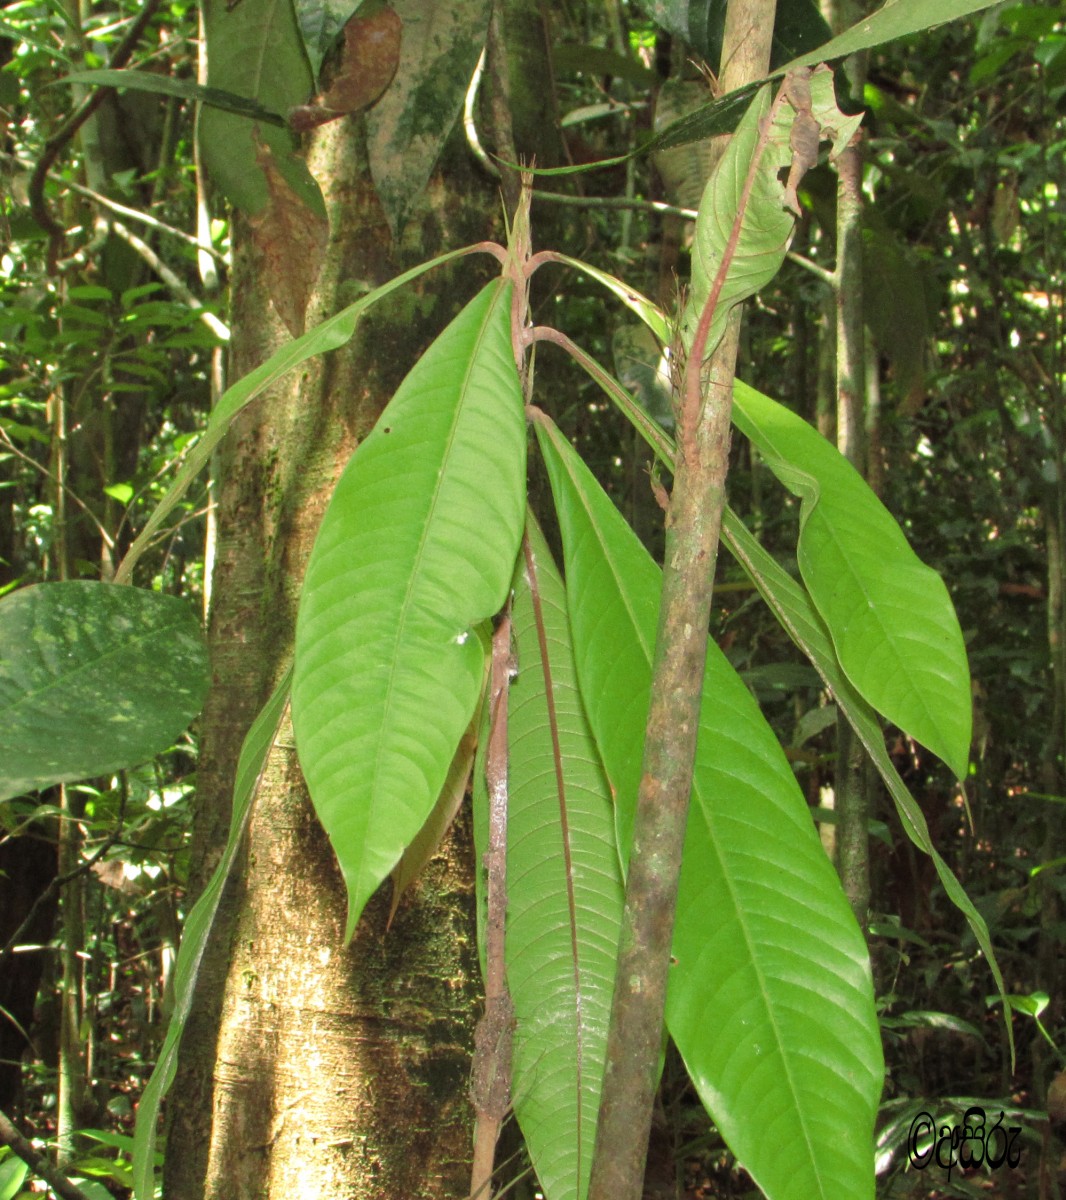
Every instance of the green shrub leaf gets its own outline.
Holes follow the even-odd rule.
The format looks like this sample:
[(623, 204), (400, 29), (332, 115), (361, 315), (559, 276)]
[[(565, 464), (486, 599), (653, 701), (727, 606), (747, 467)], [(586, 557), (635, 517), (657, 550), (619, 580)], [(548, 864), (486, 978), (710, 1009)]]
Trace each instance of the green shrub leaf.
[(207, 657), (199, 622), (191, 606), (175, 597), (90, 581), (39, 584), (16, 591), (0, 601), (0, 800), (49, 785), (102, 775), (138, 764), (167, 748), (201, 710), (208, 683)]
[[(521, 561), (515, 577), (512, 629), (519, 663), (509, 699), (509, 765), (507, 977), (517, 1020), (513, 1043), (513, 1091), (515, 1112), (546, 1200), (572, 1200), (587, 1193), (603, 1072), (623, 890), (611, 796), (578, 691), (563, 584), (541, 532), (531, 521), (528, 528), (540, 599), (563, 780), (562, 797), (558, 785), (544, 668), (527, 566)], [(570, 910), (568, 878), (575, 902)]]
[[(831, 638), (808, 593), (767, 552), (733, 512), (727, 508), (723, 524), (723, 538), (785, 630), (814, 665), (875, 764), (897, 808), (902, 827), (913, 844), (930, 857), (948, 897), (967, 920), (974, 937), (985, 956), (1001, 997), (1005, 997), (1005, 985), (991, 942), (987, 924), (933, 843), (924, 813), (896, 771), (875, 713), (842, 671)], [(1006, 1027), (1013, 1054), (1013, 1030), (1008, 1016)]]
[(487, 286), (444, 331), (410, 372), (368, 438), (359, 447), (339, 481), (310, 558), (297, 624), (292, 714), (299, 752), (313, 802), (337, 855), (349, 896), (349, 938), (366, 902), (428, 818), (443, 786), (457, 746), (473, 715), (483, 678), (484, 649), (473, 627), (495, 613), (505, 600), (523, 527), (526, 436), (522, 394), (509, 337), (511, 285), (498, 280)]
[[(735, 1154), (771, 1200), (873, 1196), (873, 1122), (882, 1084), (883, 1064), (866, 947), (782, 751), (751, 695), (713, 642), (708, 651), (700, 734), (673, 946), (674, 963), (667, 1001), (667, 1025), (701, 1097)], [(582, 462), (550, 424), (538, 422), (537, 433), (549, 470), (563, 534), (569, 606), (582, 697), (617, 800), (621, 846), (627, 844), (639, 781), (661, 583), (658, 569)]]
[(801, 575), (831, 636), (841, 666), (854, 686), (874, 708), (945, 760), (960, 779), (966, 777), (972, 716), (969, 670), (962, 635), (950, 597), (941, 577), (917, 558), (896, 521), (847, 460), (804, 419), (737, 380), (734, 390), (734, 422), (756, 445), (772, 471), (801, 502), (800, 531), (797, 554)]

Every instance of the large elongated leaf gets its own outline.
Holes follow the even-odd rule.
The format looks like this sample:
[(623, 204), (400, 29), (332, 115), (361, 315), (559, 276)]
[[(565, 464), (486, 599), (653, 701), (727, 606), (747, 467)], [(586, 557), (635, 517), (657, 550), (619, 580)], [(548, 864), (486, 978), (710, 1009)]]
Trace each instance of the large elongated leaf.
[(544, 628), (563, 787), (560, 796), (545, 673), (527, 565), (523, 562), (516, 573), (512, 618), (519, 670), (511, 685), (509, 731), (510, 766), (508, 874), (507, 975), (517, 1020), (513, 1046), (513, 1090), (516, 1115), (546, 1200), (573, 1200), (587, 1193), (603, 1072), (623, 892), (611, 797), (578, 690), (563, 584), (541, 532), (530, 522), (529, 531)]
[(12, 593), (0, 603), (0, 800), (56, 783), (105, 774), (140, 763), (166, 748), (201, 710), (208, 683), (207, 657), (198, 619), (186, 602), (156, 593), (86, 581), (39, 584)]
[(254, 721), (243, 742), (236, 773), (229, 836), (221, 859), (206, 887), (187, 917), (174, 969), (174, 1008), (155, 1067), (138, 1105), (133, 1150), (134, 1193), (137, 1200), (154, 1200), (154, 1165), (157, 1122), (162, 1102), (174, 1079), (180, 1042), (192, 1005), (196, 979), (224, 886), (232, 870), (268, 754), (277, 737), (289, 698), (291, 671), (291, 666), (284, 673), (274, 692)]
[[(209, 55), (209, 87), (241, 97), (258, 107), (285, 117), (293, 106), (303, 104), (312, 93), (314, 82), (291, 0), (242, 0), (238, 5), (209, 4), (205, 16)], [(249, 214), (265, 210), (271, 196), (256, 154), (256, 125), (245, 118), (214, 108), (207, 108), (200, 114), (199, 129), (205, 162), (213, 178), (232, 202)], [(321, 211), (321, 197), (305, 166), (297, 164), (293, 134), (286, 128), (258, 126), (258, 134), (292, 176), (291, 184)]]
[(439, 795), (460, 738), (471, 720), (483, 678), (484, 648), (472, 628), (497, 611), (505, 599), (523, 526), (526, 437), (522, 396), (510, 339), (510, 285), (496, 280), (468, 305), (418, 361), (341, 477), (310, 557), (297, 623), (292, 713), (300, 757), (315, 808), (338, 857), (349, 897), (348, 937), (368, 899), (424, 823)]
[[(818, 671), (874, 762), (895, 804), (904, 830), (912, 842), (930, 857), (948, 897), (964, 915), (977, 942), (985, 956), (1001, 996), (1005, 996), (1005, 987), (986, 924), (952, 871), (934, 846), (924, 814), (900, 777), (888, 753), (876, 714), (841, 669), (831, 638), (809, 595), (765, 550), (732, 511), (727, 508), (723, 523), (723, 538), (776, 617)], [(1013, 1030), (1008, 1016), (1007, 1029), (1013, 1052)], [(1005, 1017), (1010, 1008), (1004, 1003)]]
[(490, 5), (488, 0), (393, 0), (392, 6), (404, 24), (400, 59), (396, 74), (384, 95), (367, 115), (368, 147), (371, 171), (382, 205), (394, 231), (401, 227), (424, 188), (462, 108), (463, 99), (485, 41)]
[(848, 30), (815, 49), (778, 68), (777, 74), (802, 66), (839, 59), (886, 42), (926, 30), (953, 20), (968, 16), (992, 6), (997, 0), (887, 0), (878, 11), (861, 19)]
[[(883, 1065), (866, 948), (782, 751), (750, 694), (713, 643), (709, 649), (692, 803), (679, 894), (666, 1022), (702, 1098), (735, 1153), (771, 1200), (873, 1196), (873, 1119), (882, 1084)], [(580, 684), (590, 721), (616, 793), (624, 848), (639, 782), (660, 586), (659, 571), (586, 467), (547, 421), (536, 428), (548, 467), (563, 532), (569, 605)]]
[(801, 501), (798, 561), (805, 584), (831, 635), (841, 666), (858, 691), (880, 712), (944, 759), (961, 779), (966, 776), (972, 715), (969, 674), (962, 634), (943, 579), (917, 558), (896, 522), (846, 459), (805, 420), (739, 381), (734, 387), (734, 418), (739, 428), (755, 443), (773, 472)]

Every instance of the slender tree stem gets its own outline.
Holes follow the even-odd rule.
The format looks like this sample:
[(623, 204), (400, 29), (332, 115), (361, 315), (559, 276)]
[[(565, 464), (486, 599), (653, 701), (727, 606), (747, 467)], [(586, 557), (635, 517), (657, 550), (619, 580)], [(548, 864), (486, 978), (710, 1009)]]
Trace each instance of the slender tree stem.
[[(667, 518), (663, 583), (642, 774), (636, 810), (596, 1144), (588, 1200), (640, 1200), (659, 1062), (675, 910), (697, 739), (713, 581), (725, 495), (733, 378), (741, 317), (739, 308), (731, 312), (723, 338), (705, 370), (704, 346), (719, 288), (712, 287), (692, 348), (682, 389), (677, 467)], [(774, 0), (729, 0), (723, 54), (727, 63), (722, 86), (728, 91), (767, 73), (774, 14)]]
[(491, 724), (486, 762), (490, 817), (489, 844), (484, 863), (487, 874), (485, 973), (485, 1011), (476, 1029), (471, 1091), (476, 1117), (470, 1198), (489, 1197), (498, 1134), (510, 1106), (511, 1053), (514, 1016), (505, 974), (506, 876), (508, 789), (508, 697), (511, 667), (511, 622), (509, 609), (497, 628), (493, 638), (490, 690)]

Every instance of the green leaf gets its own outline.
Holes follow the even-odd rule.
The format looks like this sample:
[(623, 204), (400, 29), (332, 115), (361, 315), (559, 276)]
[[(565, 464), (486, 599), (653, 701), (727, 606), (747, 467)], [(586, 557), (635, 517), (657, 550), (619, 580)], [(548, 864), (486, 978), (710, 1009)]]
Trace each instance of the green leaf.
[[(730, 309), (762, 288), (779, 271), (793, 234), (796, 215), (786, 206), (789, 201), (788, 185), (779, 176), (793, 163), (792, 133), (797, 112), (790, 102), (780, 102), (771, 109), (770, 88), (764, 87), (747, 110), (706, 187), (700, 203), (693, 246), (691, 295), (681, 322), (685, 348), (690, 347), (708, 297), (720, 287), (703, 353), (708, 357), (723, 334)], [(862, 117), (846, 117), (836, 106), (832, 73), (826, 68), (810, 74), (811, 112), (825, 138), (832, 137), (838, 149), (847, 143)], [(740, 231), (733, 230), (740, 213)]]
[[(1001, 996), (1006, 992), (985, 919), (979, 914), (960, 883), (934, 846), (923, 812), (900, 777), (887, 750), (885, 740), (874, 711), (841, 669), (831, 637), (808, 593), (778, 565), (729, 508), (723, 520), (723, 538), (785, 630), (815, 666), (869, 754), (893, 798), (903, 829), (912, 842), (930, 857), (947, 895), (966, 919), (994, 977)], [(1008, 1020), (1007, 1028), (1013, 1056), (1013, 1033)]]
[[(678, 902), (666, 1022), (699, 1093), (734, 1153), (771, 1200), (873, 1196), (873, 1123), (884, 1074), (866, 947), (782, 751), (751, 696), (716, 646), (710, 643), (692, 800)], [(660, 589), (660, 572), (588, 470), (547, 419), (537, 421), (537, 433), (549, 470), (563, 534), (569, 607), (582, 697), (617, 799), (620, 847), (627, 847), (640, 774)]]
[(684, 145), (709, 138), (733, 132), (749, 106), (752, 98), (759, 90), (761, 84), (757, 82), (746, 85), (718, 98), (669, 124), (628, 156), (613, 161), (623, 161), (627, 158)]
[(398, 231), (421, 194), (461, 110), (463, 100), (486, 37), (490, 0), (394, 0), (392, 6), (403, 22), (400, 62), (390, 86), (366, 116), (371, 173), (392, 231)]
[[(312, 73), (304, 51), (291, 0), (242, 0), (237, 4), (211, 4), (205, 14), (210, 86), (241, 97), (270, 112), (284, 115), (307, 100), (313, 91)], [(322, 206), (321, 197), (303, 162), (293, 152), (296, 142), (287, 127), (279, 128), (275, 124), (255, 125), (243, 117), (209, 106), (200, 114), (199, 134), (208, 171), (230, 200), (249, 215), (263, 211), (271, 200), (257, 151), (257, 131), (294, 188), (309, 206)]]
[(293, 716), (302, 766), (316, 811), (332, 842), (349, 894), (348, 938), (367, 900), (421, 828), (439, 795), (461, 736), (471, 720), (482, 682), (484, 650), (473, 628), (503, 606), (523, 526), (526, 435), (522, 393), (513, 357), (510, 329), (511, 285), (496, 280), (471, 301), (418, 361), (341, 477), (311, 554), (297, 621)]
[(571, 267), (598, 282), (618, 298), (646, 324), (663, 345), (668, 345), (673, 337), (670, 322), (656, 305), (644, 295), (618, 278), (583, 261), (558, 252), (551, 252), (551, 260)]
[(774, 23), (771, 64), (774, 68), (826, 42), (831, 35), (831, 29), (814, 0), (778, 0)]
[[(508, 858), (507, 977), (517, 1020), (513, 1044), (513, 1087), (515, 1112), (544, 1194), (550, 1200), (583, 1197), (587, 1191), (604, 1068), (616, 951), (623, 901), (623, 885), (614, 835), (612, 800), (578, 690), (563, 583), (541, 532), (531, 520), (527, 528), (536, 571), (563, 784), (560, 795), (545, 672), (527, 563), (521, 560), (515, 578), (512, 622), (519, 667), (510, 692)], [(572, 880), (573, 910), (568, 899)]]
[[(128, 505), (134, 494), (134, 488), (128, 483), (118, 483), (107, 486), (103, 489), (104, 493), (124, 505)], [(114, 390), (115, 385), (112, 385), (112, 390)]]
[[(62, 84), (87, 84), (133, 90), (164, 95), (204, 104), (240, 117), (284, 128), (286, 124), (284, 116), (267, 108), (246, 96), (219, 88), (201, 86), (191, 81), (158, 74), (153, 72), (128, 69), (98, 69), (75, 72), (55, 81), (51, 86)], [(110, 299), (112, 295), (108, 292), (105, 298)]]
[(34, 585), (12, 593), (0, 601), (0, 801), (43, 786), (105, 774), (138, 764), (166, 748), (201, 710), (208, 683), (208, 666), (200, 625), (190, 605), (176, 598), (102, 583), (75, 581)]
[[(270, 298), (289, 331), (296, 335), (303, 333), (304, 313), (324, 260), (329, 228), (323, 197), (302, 156), (296, 153), (296, 140), (290, 129), (252, 122), (208, 106), (199, 115), (198, 130), (205, 166), (228, 198), (248, 216), (252, 237), (262, 256), (262, 272)], [(308, 100), (315, 84), (291, 0), (242, 0), (235, 4), (215, 3), (205, 6), (205, 30), (208, 48), (208, 85), (243, 96), (272, 111), (287, 114)]]
[(161, 1105), (174, 1079), (180, 1042), (191, 1008), (199, 968), (226, 880), (232, 872), (269, 751), (279, 734), (288, 703), (292, 669), (290, 665), (249, 730), (243, 742), (236, 771), (229, 837), (217, 868), (186, 919), (174, 968), (174, 1008), (154, 1070), (137, 1107), (133, 1149), (134, 1194), (137, 1200), (155, 1200), (156, 1131)]
[[(912, 842), (930, 857), (948, 897), (966, 919), (1002, 994), (1005, 987), (986, 923), (934, 845), (922, 810), (903, 783), (886, 749), (884, 738), (874, 712), (842, 671), (831, 639), (806, 590), (786, 573), (748, 531), (730, 508), (725, 509), (722, 537), (780, 623), (819, 672), (870, 755), (892, 797), (904, 830)], [(625, 391), (585, 354), (578, 349), (577, 358), (646, 441), (658, 458), (672, 471), (674, 467), (674, 450), (671, 438), (647, 416)], [(656, 334), (666, 318), (648, 301), (645, 306), (631, 306)], [(1013, 1030), (1008, 1020), (1007, 1031), (1013, 1054)]]
[(29, 1172), (29, 1166), (12, 1154), (10, 1158), (0, 1161), (0, 1200), (12, 1200), (19, 1192)]
[[(888, 0), (878, 12), (861, 20), (842, 34), (776, 68), (769, 77), (775, 78), (799, 67), (838, 60), (851, 54), (991, 7), (998, 0)], [(634, 152), (640, 154), (686, 144), (733, 131), (750, 98), (763, 81), (758, 81), (717, 99), (673, 123)], [(547, 174), (589, 169), (582, 167), (557, 169), (538, 173)], [(662, 0), (660, 7), (681, 7), (670, 0)], [(633, 155), (610, 160), (610, 164), (622, 162)]]
[(563, 43), (553, 46), (552, 65), (557, 76), (571, 71), (588, 75), (612, 76), (624, 79), (640, 88), (650, 89), (657, 80), (656, 72), (642, 63), (638, 58), (603, 47), (589, 44)]
[(778, 68), (777, 75), (799, 67), (840, 59), (863, 50), (964, 17), (991, 7), (998, 0), (886, 0), (881, 9), (869, 16), (861, 19), (848, 30), (815, 49)]
[(132, 544), (116, 573), (116, 583), (128, 582), (140, 557), (195, 478), (209, 463), (213, 453), (239, 412), (291, 370), (315, 355), (339, 348), (350, 340), (363, 313), (378, 301), (431, 269), (470, 252), (469, 247), (444, 254), (412, 268), (352, 303), (333, 316), (289, 343), (223, 393), (212, 412), (203, 435), (192, 447), (169, 489), (153, 511), (144, 528)]
[(943, 579), (917, 558), (895, 520), (846, 459), (806, 421), (738, 380), (734, 389), (734, 421), (753, 442), (777, 477), (801, 502), (798, 560), (802, 577), (834, 643), (841, 666), (854, 686), (876, 709), (945, 760), (961, 780), (967, 773), (972, 714), (969, 672), (961, 630)]

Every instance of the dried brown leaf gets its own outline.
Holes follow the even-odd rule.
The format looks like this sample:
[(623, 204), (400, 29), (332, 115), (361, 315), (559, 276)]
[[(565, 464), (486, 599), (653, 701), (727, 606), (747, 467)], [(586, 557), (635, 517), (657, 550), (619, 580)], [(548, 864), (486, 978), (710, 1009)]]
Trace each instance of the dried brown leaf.
[(339, 57), (332, 70), (326, 87), (313, 104), (294, 108), (289, 115), (289, 123), (296, 132), (303, 132), (347, 114), (362, 111), (377, 101), (394, 77), (400, 56), (403, 26), (400, 17), (386, 5), (371, 13), (354, 15), (346, 24)]
[(324, 214), (312, 209), (292, 186), (269, 147), (257, 140), (256, 160), (266, 179), (269, 198), (267, 206), (249, 219), (254, 241), (264, 259), (268, 289), (275, 308), (293, 337), (303, 333), (306, 308), (323, 262), (328, 236), (328, 222)]

